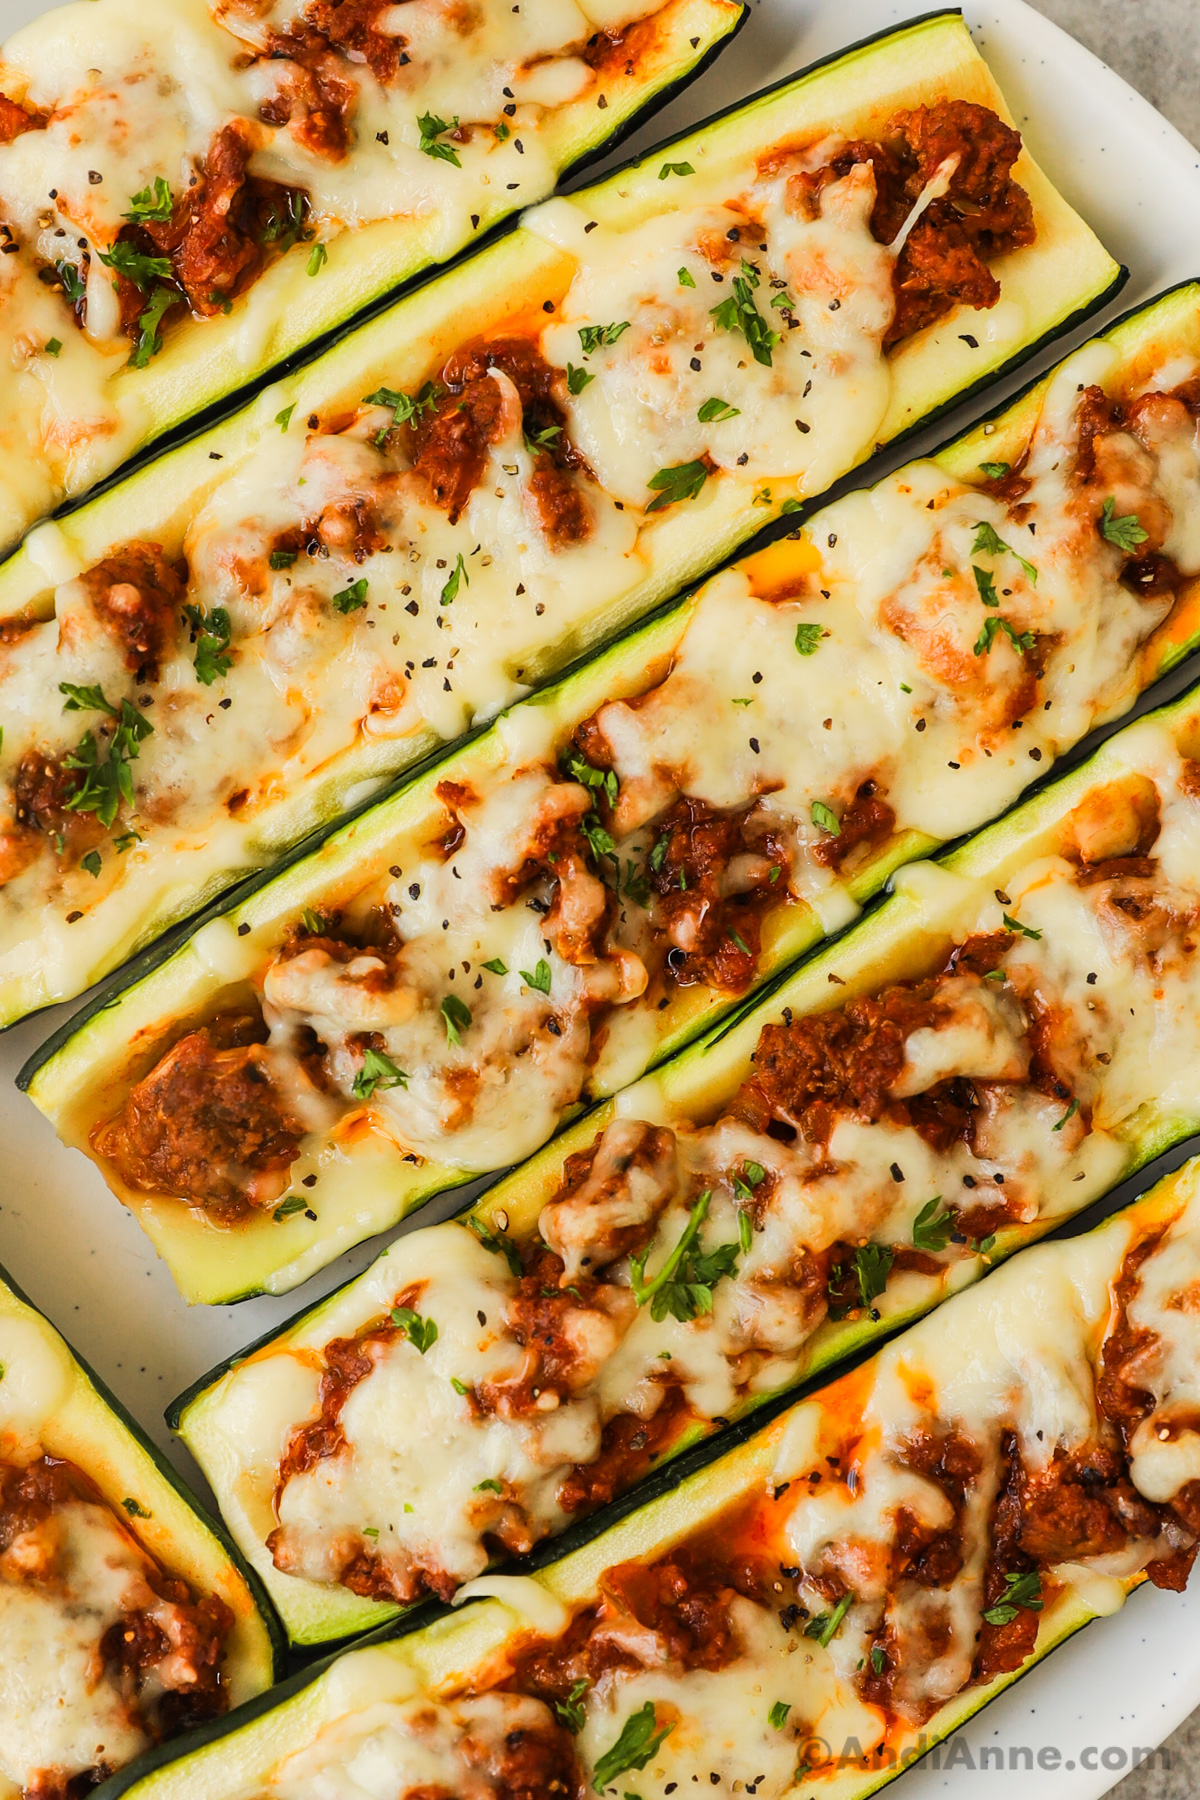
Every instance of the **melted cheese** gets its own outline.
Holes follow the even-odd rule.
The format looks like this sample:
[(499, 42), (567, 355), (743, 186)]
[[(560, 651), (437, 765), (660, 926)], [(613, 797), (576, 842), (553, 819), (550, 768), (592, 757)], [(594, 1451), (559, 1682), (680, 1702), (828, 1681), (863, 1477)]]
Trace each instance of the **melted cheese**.
[[(305, 32), (304, 6), (283, 0), (271, 6), (172, 0), (152, 32), (136, 0), (77, 1), (42, 15), (7, 41), (0, 71), (4, 91), (45, 117), (44, 123), (0, 147), (0, 211), (21, 248), (0, 267), (0, 357), (6, 370), (1, 446), (11, 467), (9, 517), (21, 525), (116, 466), (154, 426), (124, 370), (129, 354), (108, 272), (100, 260), (123, 226), (133, 196), (164, 179), (176, 196), (188, 188), (219, 131), (240, 120), (252, 147), (249, 173), (306, 192), (310, 235), (324, 244), (382, 221), (424, 222), (429, 260), (443, 260), (471, 238), (474, 223), (550, 191), (555, 179), (554, 116), (586, 95), (598, 78), (579, 54), (596, 28), (594, 9), (571, 0), (548, 0), (518, 11), (495, 0), (466, 11), (441, 0), (408, 0), (402, 15), (385, 5), (378, 14), (382, 35), (401, 38), (404, 61), (385, 87), (357, 51), (328, 57), (349, 100), (349, 143), (345, 154), (310, 147), (306, 104), (285, 124), (268, 124), (261, 111), (307, 77), (290, 58), (271, 54), (271, 33)], [(77, 268), (90, 256), (85, 331), (80, 331), (63, 293), (37, 280), (38, 265), (68, 263)], [(273, 323), (257, 296), (242, 294), (227, 332), (244, 332), (248, 362), (260, 360)], [(421, 116), (463, 122), (467, 134), (451, 145), (456, 161), (421, 151)], [(617, 28), (662, 7), (644, 0), (616, 0), (605, 28)], [(301, 265), (311, 252), (303, 242), (284, 254)]]
[(444, 1793), (479, 1800), (505, 1792), (499, 1772), (507, 1734), (549, 1730), (553, 1721), (548, 1707), (538, 1700), (512, 1694), (487, 1694), (441, 1704), (417, 1693), (413, 1698), (360, 1704), (321, 1729), (311, 1742), (275, 1767), (261, 1793), (273, 1800), (406, 1800), (406, 1796)]
[[(37, 1772), (52, 1770), (70, 1777), (99, 1767), (119, 1768), (148, 1746), (151, 1739), (119, 1680), (106, 1669), (99, 1647), (106, 1632), (128, 1612), (145, 1611), (171, 1640), (173, 1606), (159, 1598), (148, 1583), (148, 1558), (105, 1506), (74, 1500), (56, 1508), (47, 1521), (16, 1538), (0, 1560), (0, 1775), (20, 1788), (33, 1787)], [(166, 1682), (172, 1679), (170, 1652), (155, 1673)]]

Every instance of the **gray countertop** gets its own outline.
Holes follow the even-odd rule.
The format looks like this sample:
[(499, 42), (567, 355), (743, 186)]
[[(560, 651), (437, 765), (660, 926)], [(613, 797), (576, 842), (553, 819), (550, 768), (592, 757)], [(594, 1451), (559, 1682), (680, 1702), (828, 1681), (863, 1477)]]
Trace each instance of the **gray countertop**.
[[(1031, 0), (1032, 4), (1090, 48), (1165, 114), (1193, 142), (1200, 146), (1200, 0)], [(1146, 1767), (1130, 1774), (1113, 1789), (1111, 1800), (1189, 1800), (1200, 1792), (1200, 1707), (1164, 1745), (1168, 1767)]]

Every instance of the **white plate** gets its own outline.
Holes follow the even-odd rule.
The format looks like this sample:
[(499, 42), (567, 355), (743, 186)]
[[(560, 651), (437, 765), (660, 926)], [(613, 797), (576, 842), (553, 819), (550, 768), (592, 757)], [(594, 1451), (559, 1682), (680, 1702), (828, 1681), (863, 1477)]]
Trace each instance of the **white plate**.
[[(23, 1060), (49, 1033), (66, 1010), (29, 1021), (0, 1040), (0, 1135), (7, 1175), (0, 1207), (0, 1260), (195, 1483), (197, 1474), (161, 1423), (164, 1405), (205, 1369), (367, 1265), (381, 1244), (363, 1245), (294, 1296), (189, 1312), (133, 1220), (108, 1193), (91, 1164), (61, 1148), (43, 1118), (10, 1085)], [(1132, 273), (1115, 311), (1200, 271), (1200, 155), (1132, 89), (1021, 0), (967, 1), (965, 14), (1037, 156), (1050, 176)], [(943, 1750), (941, 1771), (928, 1759), (888, 1792), (907, 1800), (925, 1792), (978, 1800), (981, 1754), (989, 1750), (990, 1788), (999, 1795), (1018, 1768), (1023, 1800), (1097, 1800), (1130, 1766), (1134, 1748), (1159, 1744), (1200, 1701), (1200, 1595), (1163, 1595), (1140, 1592), (1119, 1617), (1097, 1624), (1056, 1653)], [(754, 15), (727, 55), (634, 141), (647, 143), (698, 120), (817, 58), (931, 8), (910, 0), (751, 0)], [(43, 9), (35, 0), (0, 0), (0, 39)], [(406, 1228), (452, 1209), (445, 1199)]]

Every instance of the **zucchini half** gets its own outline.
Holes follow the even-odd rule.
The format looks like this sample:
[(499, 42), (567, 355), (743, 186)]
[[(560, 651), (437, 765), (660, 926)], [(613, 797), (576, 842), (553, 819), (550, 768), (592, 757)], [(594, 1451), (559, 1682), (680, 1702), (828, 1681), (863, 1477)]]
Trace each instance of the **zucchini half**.
[[(889, 352), (887, 415), (878, 425), (861, 412), (800, 438), (812, 477), (769, 479), (736, 468), (704, 483), (703, 493), (641, 516), (627, 557), (602, 557), (545, 596), (547, 618), (504, 616), (504, 640), (495, 645), (480, 606), (481, 581), (457, 594), (450, 621), (466, 638), (455, 655), (454, 699), (424, 693), (406, 735), (378, 736), (336, 710), (351, 689), (314, 676), (310, 701), (329, 736), (294, 755), (299, 768), (221, 766), (234, 812), (217, 786), (212, 811), (180, 831), (139, 820), (142, 841), (114, 856), (107, 843), (100, 877), (78, 864), (54, 868), (54, 902), (12, 905), (0, 951), (0, 1024), (74, 995), (248, 872), (272, 863), (308, 833), (325, 829), (393, 778), (595, 646), (627, 629), (689, 581), (720, 563), (771, 520), (1001, 373), (1109, 297), (1124, 277), (1023, 151), (1014, 172), (1033, 200), (1039, 239), (996, 263), (1003, 299), (963, 332), (960, 308)], [(381, 388), (414, 395), (456, 347), (529, 323), (539, 332), (582, 265), (543, 234), (545, 211), (477, 256), (431, 282), (222, 424), (170, 453), (61, 521), (40, 526), (0, 572), (0, 619), (52, 617), (55, 588), (135, 539), (160, 544), (168, 561), (179, 556), (196, 515), (236, 522), (266, 511), (312, 420), (332, 433)], [(740, 185), (757, 152), (837, 128), (855, 136), (881, 127), (896, 110), (947, 95), (977, 101), (1003, 114), (1003, 101), (957, 13), (940, 14), (886, 35), (725, 115), (671, 147), (695, 173), (659, 180), (660, 155), (550, 205), (553, 218), (599, 246), (712, 198), (734, 171)], [(370, 557), (371, 603), (391, 602), (390, 629), (407, 624), (403, 556)], [(214, 746), (225, 726), (236, 734), (241, 713), (214, 712)], [(231, 700), (238, 691), (236, 664), (212, 695)], [(428, 577), (423, 633), (437, 603), (431, 568)], [(10, 728), (3, 755), (15, 766), (23, 749)], [(505, 588), (494, 604), (535, 606)], [(592, 241), (581, 226), (594, 218), (606, 233)], [(473, 555), (474, 531), (463, 528), (461, 551)], [(191, 696), (196, 692), (185, 660), (179, 672)], [(264, 790), (240, 811), (247, 791)], [(209, 603), (201, 582), (191, 597)]]
[[(537, 125), (521, 127), (534, 152), (503, 178), (462, 169), (452, 204), (421, 213), (403, 191), (393, 194), (394, 214), (321, 229), (325, 260), (310, 279), (311, 243), (293, 244), (224, 312), (169, 323), (163, 348), (142, 368), (71, 341), (77, 330), (63, 300), (54, 319), (65, 346), (54, 362), (39, 358), (53, 397), (45, 412), (57, 420), (57, 435), (44, 443), (41, 407), (21, 405), (28, 388), (46, 404), (45, 392), (27, 375), (13, 382), (0, 442), (8, 477), (0, 494), (0, 551), (9, 548), (28, 526), (66, 500), (74, 500), (180, 425), (264, 378), (270, 369), (339, 329), (437, 264), (447, 262), (519, 209), (546, 197), (557, 178), (599, 159), (701, 73), (750, 16), (739, 0), (659, 0), (652, 25), (634, 32), (626, 58), (576, 100), (545, 108)], [(0, 61), (5, 92), (21, 93), (42, 67), (71, 66), (78, 58), (77, 22), (65, 6), (33, 21), (11, 46), (16, 60)], [(172, 0), (151, 33), (180, 34), (183, 68), (189, 51), (201, 66), (206, 55), (218, 69), (228, 54), (229, 35), (203, 13)], [(77, 361), (84, 399), (72, 408), (70, 383)], [(87, 29), (103, 49), (106, 7)]]
[[(916, 980), (940, 970), (985, 903), (1062, 843), (1067, 819), (1092, 795), (1111, 795), (1112, 784), (1137, 774), (1163, 746), (1188, 757), (1200, 749), (1200, 688), (1115, 735), (1089, 760), (937, 863), (915, 863), (894, 875), (894, 894), (850, 931), (792, 972), (768, 995), (630, 1088), (577, 1120), (528, 1162), (485, 1192), (467, 1215), (486, 1239), (507, 1239), (520, 1248), (537, 1241), (540, 1212), (565, 1184), (567, 1158), (588, 1151), (609, 1123), (619, 1117), (672, 1127), (710, 1122), (722, 1113), (749, 1075), (762, 1030), (786, 1017), (820, 1014), (894, 982)], [(294, 1350), (302, 1362), (332, 1338), (352, 1337), (387, 1310), (382, 1299), (423, 1278), (422, 1232), (397, 1240), (368, 1271), (202, 1377), (171, 1406), (167, 1417), (206, 1473), (228, 1528), (271, 1594), (294, 1642), (315, 1643), (367, 1629), (399, 1611), (397, 1605), (279, 1571), (265, 1546), (273, 1527), (279, 1431), (272, 1393), (287, 1394), (288, 1365), (242, 1385), (238, 1372)], [(1080, 1212), (1166, 1149), (1195, 1132), (1200, 1111), (1200, 1074), (1189, 1084), (1185, 1066), (1172, 1097), (1160, 1098), (1154, 1075), (1105, 1138), (1084, 1138), (1093, 1147), (1070, 1180), (1052, 1181), (1034, 1221), (1002, 1226), (988, 1242), (963, 1247), (934, 1272), (909, 1269), (885, 1283), (870, 1305), (816, 1326), (776, 1393), (784, 1392), (925, 1313), (1003, 1258)], [(679, 1421), (655, 1445), (655, 1461), (676, 1455), (718, 1428), (693, 1416)], [(763, 1383), (724, 1411), (724, 1420), (743, 1417), (774, 1396)], [(290, 1417), (307, 1416), (308, 1397)]]
[[(284, 1670), (286, 1644), (263, 1590), (222, 1528), (207, 1517), (169, 1463), (95, 1375), (0, 1268), (0, 1445), (7, 1436), (18, 1445), (36, 1444), (45, 1455), (70, 1461), (93, 1482), (104, 1500), (169, 1576), (186, 1580), (197, 1593), (221, 1598), (235, 1616), (222, 1665), (231, 1707), (238, 1707), (269, 1688)], [(0, 1643), (0, 1666), (6, 1649)]]
[[(1111, 1286), (1131, 1248), (1177, 1226), (1181, 1255), (1194, 1257), (1195, 1229), (1184, 1239), (1200, 1193), (1200, 1161), (1193, 1160), (1089, 1234), (1027, 1252), (975, 1289), (951, 1299), (935, 1318), (894, 1340), (884, 1353), (784, 1411), (753, 1436), (738, 1428), (726, 1436), (732, 1446), (681, 1480), (667, 1471), (655, 1479), (656, 1494), (618, 1523), (526, 1576), (484, 1578), (466, 1610), (407, 1632), (386, 1628), (357, 1647), (328, 1658), (235, 1717), (192, 1734), (181, 1757), (154, 1752), (99, 1791), (99, 1800), (197, 1800), (217, 1792), (226, 1800), (247, 1800), (268, 1789), (270, 1772), (284, 1757), (313, 1745), (324, 1730), (374, 1702), (418, 1693), (442, 1700), (509, 1682), (517, 1658), (560, 1637), (572, 1617), (601, 1598), (606, 1572), (624, 1564), (650, 1564), (674, 1555), (696, 1538), (718, 1541), (745, 1507), (764, 1523), (753, 1547), (772, 1556), (778, 1518), (814, 1466), (824, 1469), (823, 1451), (844, 1448), (847, 1430), (861, 1416), (878, 1365), (918, 1369), (933, 1326), (950, 1364), (954, 1345), (988, 1343), (989, 1309), (1008, 1322), (1004, 1346), (1014, 1372), (1037, 1359), (1042, 1346), (1061, 1349), (1064, 1370), (1073, 1370), (1082, 1340), (1085, 1380), (1094, 1379), (1094, 1359), (1108, 1325)], [(1117, 1610), (1145, 1575), (1102, 1576), (1080, 1564), (1059, 1564), (1038, 1620), (1036, 1644), (1020, 1667), (957, 1693), (919, 1729), (892, 1724), (882, 1753), (840, 1767), (772, 1775), (763, 1800), (790, 1794), (864, 1800), (954, 1732), (1080, 1628)], [(723, 1793), (734, 1776), (753, 1782), (762, 1764), (752, 1764), (772, 1700), (792, 1708), (795, 1761), (824, 1738), (836, 1754), (855, 1729), (831, 1704), (825, 1719), (805, 1711), (805, 1664), (818, 1655), (804, 1635), (799, 1645), (809, 1656), (780, 1657), (776, 1672), (753, 1664), (740, 1704), (713, 1716), (732, 1728), (710, 1744)], [(656, 1795), (678, 1768), (658, 1769), (652, 1767), (596, 1791)], [(711, 1722), (699, 1703), (691, 1733)], [(612, 1742), (615, 1723), (598, 1741)], [(597, 1733), (581, 1740), (595, 1749)]]

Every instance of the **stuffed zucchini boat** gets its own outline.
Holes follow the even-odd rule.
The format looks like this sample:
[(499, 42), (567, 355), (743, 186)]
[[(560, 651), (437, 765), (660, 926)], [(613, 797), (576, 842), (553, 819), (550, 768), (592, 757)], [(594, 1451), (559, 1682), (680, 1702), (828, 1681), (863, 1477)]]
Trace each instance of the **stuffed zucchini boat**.
[[(398, 1239), (363, 1275), (195, 1385), (169, 1415), (207, 1475), (232, 1535), (264, 1579), (294, 1639), (310, 1642), (364, 1628), (431, 1591), (446, 1598), (500, 1552), (521, 1553), (633, 1485), (665, 1458), (940, 1301), (999, 1257), (1081, 1210), (1160, 1151), (1195, 1130), (1200, 1108), (1200, 695), (1196, 693), (1122, 731), (1093, 759), (938, 864), (916, 863), (895, 874), (895, 896), (744, 1015), (578, 1121), (460, 1217)], [(302, 1194), (320, 1209), (324, 1177)]]
[(464, 9), (440, 0), (410, 0), (402, 12), (384, 0), (170, 0), (152, 15), (132, 0), (52, 9), (15, 34), (0, 51), (0, 213), (3, 217), (0, 446), (7, 474), (0, 506), (0, 548), (65, 498), (81, 494), (143, 446), (244, 385), (432, 264), (448, 259), (507, 215), (548, 195), (563, 169), (601, 153), (703, 68), (744, 20), (735, 0), (552, 0), (531, 8), (493, 0)]
[(498, 1800), (593, 1793), (650, 1800), (702, 1783), (728, 1793), (858, 1800), (880, 1787), (1083, 1625), (1118, 1609), (1141, 1582), (1182, 1590), (1200, 1538), (1200, 1339), (1194, 1297), (1200, 1278), (1200, 1164), (1193, 1162), (1089, 1235), (1031, 1249), (758, 1434), (535, 1576), (485, 1577), (469, 1592), (490, 1598), (413, 1634), (349, 1651), (270, 1703), (203, 1734), (174, 1766), (145, 1765), (103, 1793), (155, 1800), (218, 1792), (224, 1800), (310, 1800), (358, 1769), (376, 1769), (396, 1800), (442, 1791)]
[(56, 1332), (0, 1271), (0, 1795), (5, 1800), (60, 1800), (89, 1790), (147, 1749), (241, 1705), (270, 1686), (276, 1673), (277, 1629), (257, 1585), (226, 1538), (204, 1518), (170, 1467)]
[(189, 1297), (210, 1300), (290, 1284), (449, 1183), (532, 1154), (580, 1100), (616, 1091), (853, 913), (898, 864), (997, 815), (1063, 749), (1118, 712), (1195, 640), (1200, 594), (1200, 382), (1200, 291), (1192, 285), (1158, 301), (1079, 353), (1001, 416), (940, 453), (818, 513), (805, 530), (738, 565), (386, 801), (200, 933), (123, 995), (68, 1026), (30, 1085), (65, 1140), (86, 1149), (145, 1224)]
[(771, 520), (1020, 355), (1113, 289), (1116, 267), (1030, 162), (960, 18), (942, 14), (792, 82), (602, 184), (528, 214), (522, 229), (403, 302), (247, 409), (58, 524), (40, 527), (0, 574), (0, 1022), (77, 993), (154, 935), (427, 755), (640, 618)]

